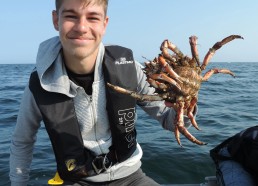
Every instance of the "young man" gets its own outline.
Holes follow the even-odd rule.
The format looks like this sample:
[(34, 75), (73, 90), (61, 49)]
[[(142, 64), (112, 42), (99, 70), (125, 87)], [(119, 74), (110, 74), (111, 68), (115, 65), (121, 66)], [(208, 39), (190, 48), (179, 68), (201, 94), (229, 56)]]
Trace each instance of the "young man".
[[(141, 171), (141, 164), (142, 150), (136, 140), (135, 121), (135, 105), (137, 104), (141, 107), (150, 115), (159, 121), (165, 129), (174, 130), (172, 125), (175, 115), (174, 110), (166, 107), (164, 102), (137, 102), (128, 96), (114, 92), (105, 86), (107, 82), (146, 94), (152, 94), (154, 91), (145, 80), (146, 78), (139, 64), (134, 62), (131, 50), (118, 46), (103, 46), (102, 39), (108, 24), (107, 10), (108, 0), (56, 0), (56, 9), (53, 13), (53, 23), (55, 28), (59, 33), (59, 37), (54, 37), (40, 44), (35, 70), (31, 75), (29, 83), (25, 90), (20, 109), (15, 130), (12, 137), (10, 161), (10, 178), (12, 185), (22, 186), (27, 185), (29, 178), (30, 165), (32, 160), (33, 148), (36, 138), (36, 134), (43, 119), (53, 147), (56, 159), (58, 172), (66, 185), (149, 185), (159, 185), (147, 176)], [(191, 122), (186, 120), (187, 124)]]

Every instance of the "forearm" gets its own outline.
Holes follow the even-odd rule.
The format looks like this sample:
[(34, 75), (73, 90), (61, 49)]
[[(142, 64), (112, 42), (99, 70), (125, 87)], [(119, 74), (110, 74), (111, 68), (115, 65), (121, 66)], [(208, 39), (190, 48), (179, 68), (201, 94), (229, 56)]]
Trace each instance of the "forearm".
[(11, 142), (10, 153), (10, 172), (9, 174), (11, 183), (12, 186), (16, 186), (27, 185), (27, 183), (29, 179), (30, 166), (32, 159), (32, 149), (27, 147), (20, 144), (15, 144), (17, 143), (13, 141)]
[(27, 86), (26, 88), (21, 102), (20, 110), (19, 111), (16, 125), (12, 135), (12, 138), (10, 148), (10, 174), (9, 174), (12, 185), (21, 185), (26, 184), (29, 179), (29, 175), (33, 152), (33, 146), (36, 140), (36, 134), (40, 125), (40, 120), (41, 116), (39, 111), (33, 98)]

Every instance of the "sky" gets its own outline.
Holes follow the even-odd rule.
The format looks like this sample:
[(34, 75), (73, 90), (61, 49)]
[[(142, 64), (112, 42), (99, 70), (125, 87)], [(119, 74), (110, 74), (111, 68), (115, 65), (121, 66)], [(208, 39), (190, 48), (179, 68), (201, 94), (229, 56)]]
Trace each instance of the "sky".
[[(186, 55), (191, 56), (189, 41), (189, 36), (194, 35), (198, 37), (198, 46), (199, 56), (202, 61), (207, 52), (215, 43), (232, 34), (241, 35), (245, 40), (235, 40), (224, 46), (216, 52), (210, 62), (258, 62), (258, 0), (151, 0), (109, 0), (109, 6), (108, 10), (109, 22), (107, 30), (103, 40), (104, 44), (115, 44), (124, 46), (133, 49), (135, 60), (142, 62), (146, 61), (142, 56), (148, 59), (154, 59), (160, 52), (159, 48), (164, 39), (168, 39), (175, 44)], [(35, 63), (38, 47), (41, 42), (47, 39), (59, 35), (54, 29), (52, 23), (52, 11), (55, 7), (54, 0), (13, 0), (11, 1), (2, 1), (0, 8), (0, 64), (17, 63)]]

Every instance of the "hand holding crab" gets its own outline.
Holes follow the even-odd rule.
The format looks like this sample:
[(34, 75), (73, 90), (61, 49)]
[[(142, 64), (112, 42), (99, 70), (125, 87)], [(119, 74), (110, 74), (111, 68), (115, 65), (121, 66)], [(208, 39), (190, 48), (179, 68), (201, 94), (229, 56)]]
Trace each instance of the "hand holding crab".
[[(193, 112), (198, 100), (198, 92), (202, 82), (206, 81), (214, 74), (221, 73), (228, 74), (234, 77), (236, 76), (228, 69), (221, 69), (215, 68), (208, 71), (202, 77), (201, 73), (205, 69), (216, 50), (220, 49), (225, 44), (235, 39), (243, 39), (243, 37), (236, 35), (232, 35), (225, 38), (221, 41), (214, 44), (207, 53), (202, 63), (200, 63), (197, 47), (197, 37), (192, 35), (189, 39), (190, 47), (191, 45), (192, 58), (184, 55), (174, 44), (167, 40), (163, 41), (160, 48), (161, 54), (152, 61), (145, 62), (145, 68), (143, 69), (151, 86), (155, 88), (155, 95), (141, 95), (129, 90), (124, 89), (124, 88), (112, 85), (108, 83), (108, 86), (117, 91), (124, 94), (127, 94), (141, 101), (159, 101), (164, 100), (172, 104), (168, 104), (175, 109), (176, 115), (174, 123), (175, 127), (174, 131), (177, 142), (181, 147), (180, 136), (180, 132), (189, 140), (199, 145), (204, 145), (207, 144), (197, 139), (185, 128), (183, 118), (185, 112), (192, 124), (198, 131), (199, 129), (197, 123), (193, 115)], [(168, 49), (174, 52), (174, 54), (169, 53)]]

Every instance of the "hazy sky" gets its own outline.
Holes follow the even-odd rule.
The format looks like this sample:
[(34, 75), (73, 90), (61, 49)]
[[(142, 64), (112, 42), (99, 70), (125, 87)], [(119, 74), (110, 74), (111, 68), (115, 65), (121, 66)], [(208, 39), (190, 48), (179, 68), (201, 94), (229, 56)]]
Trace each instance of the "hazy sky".
[[(258, 0), (109, 0), (109, 5), (108, 14), (110, 19), (104, 43), (122, 45), (131, 48), (134, 52), (136, 60), (143, 62), (144, 60), (141, 56), (151, 59), (158, 55), (161, 42), (165, 39), (169, 39), (179, 47), (183, 53), (191, 56), (188, 38), (192, 35), (198, 36), (198, 47), (200, 59), (203, 59), (207, 51), (216, 42), (231, 34), (238, 34), (244, 37), (244, 40), (235, 40), (218, 50), (211, 61), (216, 62), (254, 62), (258, 61)], [(53, 27), (51, 13), (54, 8), (54, 0), (14, 0), (12, 1), (2, 1), (0, 8), (0, 50), (0, 63), (35, 63), (36, 55), (39, 43), (58, 34)]]

